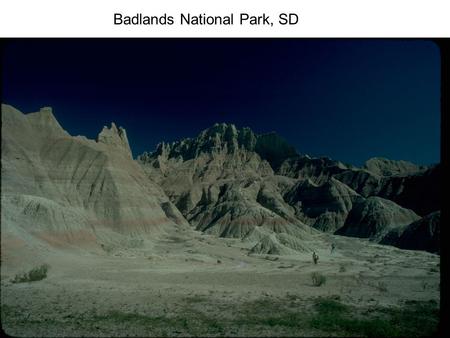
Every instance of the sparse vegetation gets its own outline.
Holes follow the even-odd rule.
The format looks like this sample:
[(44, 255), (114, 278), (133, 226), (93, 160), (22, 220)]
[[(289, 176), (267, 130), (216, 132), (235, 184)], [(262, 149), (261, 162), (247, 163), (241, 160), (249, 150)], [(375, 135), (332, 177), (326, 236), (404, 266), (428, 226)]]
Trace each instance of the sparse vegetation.
[(194, 296), (186, 297), (184, 298), (185, 302), (189, 303), (187, 304), (197, 303), (206, 302), (207, 300), (207, 298), (205, 296), (201, 295), (192, 295)]
[(275, 261), (279, 260), (279, 257), (265, 256), (265, 258), (266, 260)]
[(369, 257), (367, 260), (368, 262), (373, 264), (373, 263), (377, 262), (376, 261), (375, 257)]
[(223, 315), (220, 319), (213, 313), (203, 307), (195, 308), (191, 302), (170, 315), (156, 315), (133, 312), (112, 311), (102, 314), (93, 312), (72, 315), (69, 320), (62, 318), (49, 318), (40, 316), (29, 320), (25, 309), (2, 304), (2, 326), (47, 325), (56, 332), (66, 327), (70, 327), (75, 322), (82, 331), (109, 336), (130, 331), (133, 327), (133, 335), (142, 336), (138, 333), (154, 336), (202, 336), (219, 335), (226, 336), (243, 335), (256, 335), (261, 332), (272, 332), (274, 336), (308, 335), (313, 331), (316, 335), (359, 336), (375, 337), (385, 336), (389, 337), (396, 336), (415, 337), (436, 335), (439, 319), (439, 310), (437, 301), (422, 302), (418, 301), (405, 302), (404, 306), (400, 308), (374, 306), (362, 308), (341, 303), (339, 296), (321, 297), (314, 300), (311, 308), (299, 307), (299, 303), (285, 302), (292, 295), (286, 295), (286, 299), (259, 299), (242, 303), (238, 307), (235, 303), (221, 308)]
[(422, 289), (425, 291), (427, 289), (428, 285), (428, 284), (426, 281), (422, 281), (421, 284)]
[(379, 281), (378, 283), (374, 285), (372, 283), (372, 286), (376, 289), (381, 292), (387, 292), (387, 286), (385, 282)]
[(296, 265), (292, 264), (288, 264), (286, 265), (279, 265), (278, 268), (283, 269), (292, 268)]
[(297, 295), (288, 293), (286, 295), (286, 299), (290, 300), (292, 302), (299, 300), (301, 298)]
[(327, 297), (328, 298), (318, 298), (315, 303), (314, 306), (316, 311), (320, 314), (330, 314), (334, 315), (338, 313), (344, 313), (348, 312), (348, 307), (345, 305), (339, 302), (338, 300)]
[(387, 292), (387, 287), (386, 283), (385, 283), (381, 281), (379, 281), (376, 286), (377, 289), (382, 292)]
[(311, 275), (313, 285), (316, 286), (320, 286), (326, 283), (326, 277), (320, 273), (318, 272), (313, 272)]
[(413, 304), (401, 309), (376, 307), (371, 310), (372, 315), (368, 317), (366, 313), (362, 318), (355, 316), (353, 311), (347, 306), (335, 301), (327, 299), (320, 299), (315, 303), (316, 314), (310, 322), (313, 327), (328, 332), (341, 332), (344, 334), (373, 337), (386, 336), (429, 336), (436, 333), (439, 318), (438, 314), (438, 310), (434, 304), (425, 302)]
[(42, 264), (41, 266), (34, 268), (28, 272), (26, 273), (20, 274), (16, 274), (14, 280), (13, 278), (12, 283), (21, 283), (37, 281), (41, 280), (47, 277), (47, 273), (49, 268), (49, 264)]
[(105, 244), (101, 243), (100, 245), (103, 250), (107, 253), (109, 254), (113, 253), (114, 249), (115, 249), (113, 245), (109, 244)]
[(357, 285), (360, 286), (364, 284), (363, 275), (362, 277), (361, 273), (353, 277)]

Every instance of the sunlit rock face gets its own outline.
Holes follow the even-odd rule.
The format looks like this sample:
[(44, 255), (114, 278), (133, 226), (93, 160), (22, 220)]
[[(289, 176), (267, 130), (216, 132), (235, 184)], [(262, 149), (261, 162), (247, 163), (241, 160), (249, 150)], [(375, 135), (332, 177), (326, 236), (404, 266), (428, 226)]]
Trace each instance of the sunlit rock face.
[(377, 175), (382, 176), (407, 176), (423, 172), (429, 168), (423, 166), (419, 166), (410, 162), (399, 160), (401, 161), (396, 161), (383, 158), (379, 157), (369, 159), (364, 165), (363, 168)]
[[(258, 143), (261, 137), (255, 134), (248, 128), (238, 129), (232, 124), (216, 124), (212, 127), (203, 131), (195, 139), (186, 139), (170, 144), (161, 143), (153, 154), (145, 153), (137, 158), (150, 179), (158, 183), (190, 223), (196, 229), (223, 237), (234, 237), (243, 238), (257, 227), (267, 228), (271, 231), (296, 234), (304, 232), (307, 227), (301, 220), (296, 217), (294, 209), (288, 205), (281, 195), (271, 164), (260, 156), (256, 149), (263, 150), (265, 146)], [(269, 158), (273, 147), (264, 152)]]
[(411, 186), (431, 169), (403, 161), (393, 161), (380, 158), (370, 159), (360, 168), (324, 157), (316, 158), (299, 154), (283, 139), (274, 133), (258, 135), (248, 128), (237, 129), (234, 125), (221, 123), (204, 130), (196, 137), (169, 143), (161, 143), (153, 153), (145, 153), (137, 158), (151, 181), (158, 183), (192, 226), (201, 231), (223, 237), (234, 237), (257, 240), (260, 245), (255, 247), (255, 251), (271, 251), (270, 247), (281, 249), (278, 238), (270, 234), (288, 234), (292, 236), (308, 236), (311, 227), (321, 231), (368, 238), (378, 240), (392, 229), (402, 229), (420, 217), (413, 211), (388, 199), (397, 199), (408, 206), (418, 197), (413, 193), (404, 194), (402, 189), (411, 190)]
[(170, 202), (162, 190), (148, 179), (141, 167), (132, 159), (125, 130), (114, 125), (101, 131), (96, 141), (79, 136), (75, 137), (69, 135), (57, 122), (50, 108), (44, 108), (35, 113), (24, 114), (9, 105), (2, 105), (2, 235), (24, 238), (32, 245), (33, 237), (50, 244), (70, 242), (75, 245), (79, 242), (96, 246), (98, 242), (105, 241), (115, 233), (121, 235), (156, 235), (172, 225), (187, 225), (186, 220)]

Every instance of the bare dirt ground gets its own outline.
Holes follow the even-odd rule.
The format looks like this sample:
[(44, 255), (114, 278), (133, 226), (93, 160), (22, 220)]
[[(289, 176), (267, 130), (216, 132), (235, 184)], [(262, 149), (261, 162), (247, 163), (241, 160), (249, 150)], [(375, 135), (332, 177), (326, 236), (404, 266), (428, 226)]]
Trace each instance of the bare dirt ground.
[[(126, 249), (108, 248), (101, 254), (64, 250), (38, 258), (51, 266), (46, 279), (27, 283), (10, 283), (19, 268), (9, 268), (2, 263), (1, 286), (2, 330), (12, 336), (277, 336), (384, 335), (427, 335), (436, 330), (440, 297), (440, 277), (439, 256), (423, 252), (402, 250), (361, 240), (335, 236), (321, 235), (322, 240), (307, 244), (315, 248), (320, 258), (317, 265), (313, 264), (310, 253), (291, 256), (248, 255), (250, 244), (237, 239), (221, 239), (196, 233), (177, 232), (151, 245)], [(314, 271), (326, 277), (326, 282), (320, 286), (313, 286), (311, 276)], [(330, 254), (330, 241), (336, 243), (336, 250)]]

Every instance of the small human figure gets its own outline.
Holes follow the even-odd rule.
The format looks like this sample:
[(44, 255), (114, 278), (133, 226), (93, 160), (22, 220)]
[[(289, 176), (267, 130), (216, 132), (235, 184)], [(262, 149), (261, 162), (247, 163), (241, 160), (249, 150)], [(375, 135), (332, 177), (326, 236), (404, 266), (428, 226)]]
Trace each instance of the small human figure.
[(333, 253), (335, 249), (335, 243), (332, 243), (331, 245), (331, 249), (330, 254), (334, 254)]
[(312, 255), (313, 260), (314, 264), (317, 264), (319, 259), (319, 257), (315, 252), (315, 250)]

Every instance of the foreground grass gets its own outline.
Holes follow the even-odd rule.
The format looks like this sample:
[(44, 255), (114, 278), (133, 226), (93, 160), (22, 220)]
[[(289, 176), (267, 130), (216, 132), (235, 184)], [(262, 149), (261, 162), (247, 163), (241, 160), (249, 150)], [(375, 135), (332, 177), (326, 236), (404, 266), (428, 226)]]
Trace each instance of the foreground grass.
[[(88, 313), (81, 317), (74, 316), (68, 319), (34, 319), (25, 317), (26, 311), (2, 305), (2, 327), (7, 333), (15, 335), (22, 333), (28, 328), (35, 332), (41, 332), (45, 335), (67, 335), (67, 332), (78, 332), (82, 335), (130, 336), (175, 336), (179, 335), (206, 336), (259, 336), (264, 335), (269, 336), (278, 335), (287, 336), (318, 335), (325, 336), (329, 335), (378, 337), (385, 336), (389, 337), (402, 336), (415, 337), (436, 335), (439, 318), (439, 312), (436, 302), (410, 302), (402, 308), (371, 307), (364, 310), (359, 310), (344, 304), (337, 298), (318, 298), (302, 308), (295, 301), (266, 299), (243, 303), (238, 307), (230, 307), (223, 310), (223, 316), (201, 310), (203, 300), (187, 301), (182, 311), (171, 315), (155, 316), (114, 311), (103, 314)], [(15, 328), (12, 332), (8, 327)]]
[(237, 320), (235, 324), (244, 325), (279, 327), (283, 327), (300, 331), (306, 328), (314, 329), (325, 334), (336, 334), (344, 336), (391, 337), (411, 337), (430, 336), (437, 333), (439, 321), (439, 310), (435, 302), (410, 302), (403, 308), (372, 307), (361, 312), (334, 299), (326, 298), (319, 298), (314, 301), (313, 311), (285, 311), (277, 315), (271, 315), (264, 317), (254, 315)]
[(355, 314), (354, 310), (334, 300), (329, 300), (326, 299), (317, 301), (315, 305), (316, 313), (310, 320), (310, 325), (325, 332), (340, 332), (351, 335), (374, 337), (393, 337), (397, 336), (406, 337), (411, 337), (430, 336), (436, 334), (439, 322), (439, 311), (433, 302), (415, 302), (402, 308), (387, 308), (379, 307), (373, 308), (361, 314)]

